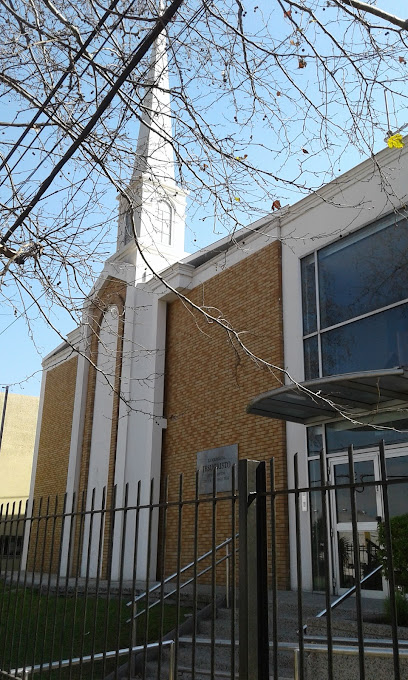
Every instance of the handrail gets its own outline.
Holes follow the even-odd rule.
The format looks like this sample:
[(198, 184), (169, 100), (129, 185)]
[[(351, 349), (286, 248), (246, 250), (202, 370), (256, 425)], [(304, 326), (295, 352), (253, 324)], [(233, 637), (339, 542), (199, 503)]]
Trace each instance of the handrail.
[[(330, 605), (330, 609), (332, 610), (338, 606), (352, 595), (356, 590), (356, 585), (353, 585), (351, 588), (339, 597)], [(378, 565), (376, 568), (367, 575), (360, 581), (360, 585), (363, 585), (365, 583), (380, 571), (382, 570), (382, 565)], [(326, 615), (328, 609), (326, 608), (320, 612), (316, 616), (316, 618), (320, 618)]]
[(165, 646), (171, 646), (173, 640), (164, 640), (143, 645), (139, 645), (111, 651), (93, 654), (50, 662), (43, 663), (14, 669), (10, 670), (9, 675), (14, 678), (19, 677), (25, 678), (29, 675), (44, 671), (50, 671), (86, 663), (123, 656), (132, 652), (137, 652)]
[[(162, 587), (162, 584), (165, 584), (173, 580), (177, 577), (177, 575), (183, 573), (194, 566), (197, 562), (197, 564), (212, 554), (214, 549), (216, 553), (216, 551), (232, 542), (233, 537), (229, 537), (231, 538), (226, 539), (221, 543), (214, 548), (208, 551), (195, 560), (192, 561), (176, 572), (167, 577), (162, 581), (156, 584), (132, 600), (127, 603), (126, 602), (126, 606), (130, 606), (142, 599), (148, 594), (152, 593), (156, 590)], [(239, 535), (238, 532), (235, 537), (237, 539)]]
[[(204, 553), (195, 561), (193, 561), (184, 566), (179, 572), (175, 572), (162, 581), (151, 587), (127, 603), (126, 606), (134, 605), (139, 601), (144, 599), (148, 595), (163, 587), (163, 585), (172, 581), (179, 575), (187, 571), (200, 562), (210, 556), (213, 552), (213, 549), (216, 552), (220, 549), (227, 546), (232, 542), (234, 537), (226, 539), (214, 548)], [(179, 585), (179, 591), (194, 581), (194, 579), (203, 575), (212, 569), (212, 564), (211, 566), (206, 567), (195, 575), (183, 583)], [(146, 608), (135, 613), (133, 616), (126, 620), (126, 623), (129, 623), (146, 612)], [(232, 553), (227, 552), (225, 556), (216, 561), (215, 566), (216, 566), (231, 558)], [(163, 601), (173, 595), (177, 592), (177, 587), (163, 596)], [(157, 600), (151, 603), (148, 608), (149, 610), (161, 602), (161, 600)], [(240, 536), (237, 532), (235, 539)]]

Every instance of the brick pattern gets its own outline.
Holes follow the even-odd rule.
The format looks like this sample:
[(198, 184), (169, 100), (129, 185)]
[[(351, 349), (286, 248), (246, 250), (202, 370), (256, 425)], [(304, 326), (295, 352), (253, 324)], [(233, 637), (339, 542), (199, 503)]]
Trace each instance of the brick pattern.
[[(93, 301), (90, 313), (90, 326), (91, 330), (90, 347), (90, 358), (91, 362), (88, 377), (87, 399), (86, 403), (81, 461), (79, 478), (78, 499), (79, 506), (84, 508), (88, 480), (91, 444), (96, 382), (96, 370), (93, 366), (97, 361), (99, 334), (104, 314), (108, 307), (116, 305), (119, 313), (119, 319), (116, 364), (115, 391), (113, 402), (109, 466), (106, 503), (107, 507), (111, 507), (115, 469), (118, 419), (119, 413), (121, 372), (126, 290), (126, 284), (122, 281), (109, 277), (99, 292), (98, 298)], [(108, 511), (106, 515), (102, 561), (102, 576), (106, 578), (111, 539), (111, 515)], [(79, 564), (77, 548), (74, 553), (73, 565)], [(75, 545), (78, 546), (80, 526), (77, 526)]]
[[(54, 513), (62, 510), (66, 488), (71, 436), (77, 369), (77, 357), (74, 357), (47, 371), (46, 378), (42, 421), (37, 463), (34, 496), (34, 516), (40, 511), (43, 515), (47, 510)], [(60, 519), (39, 522), (33, 522), (28, 558), (28, 568), (39, 568), (40, 564), (39, 560), (44, 560), (44, 567), (53, 573), (57, 570), (58, 550), (54, 550), (54, 545), (59, 545), (61, 528)]]
[[(283, 487), (287, 484), (285, 423), (246, 414), (246, 407), (250, 398), (283, 384), (283, 373), (261, 365), (245, 353), (234, 338), (214, 323), (209, 322), (177, 299), (168, 306), (167, 329), (165, 414), (168, 424), (165, 432), (162, 459), (162, 477), (169, 476), (168, 493), (171, 500), (177, 499), (180, 473), (184, 473), (183, 492), (184, 498), (194, 498), (197, 451), (238, 443), (240, 458), (267, 460), (274, 456), (276, 487)], [(233, 328), (240, 331), (242, 341), (253, 354), (279, 367), (284, 366), (283, 345), (281, 272), (281, 244), (275, 242), (220, 273), (188, 293), (189, 298), (198, 305), (209, 307), (211, 314), (228, 320)], [(220, 502), (216, 514), (216, 527), (214, 536), (214, 520), (211, 504), (200, 506), (198, 555), (202, 554), (214, 539), (217, 544), (231, 535), (231, 503)], [(277, 567), (279, 588), (289, 588), (288, 512), (286, 500), (277, 501), (277, 538), (278, 542)], [(167, 573), (174, 571), (177, 565), (179, 512), (175, 510), (166, 513), (167, 537), (161, 568)], [(183, 507), (183, 532), (181, 564), (186, 564), (194, 555), (194, 506)]]

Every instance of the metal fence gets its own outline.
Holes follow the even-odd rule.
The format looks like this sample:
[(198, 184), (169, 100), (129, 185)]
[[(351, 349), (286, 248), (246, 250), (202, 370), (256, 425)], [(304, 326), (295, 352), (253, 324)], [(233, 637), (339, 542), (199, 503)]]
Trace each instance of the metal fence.
[[(181, 475), (175, 488), (166, 479), (156, 500), (153, 482), (145, 497), (142, 487), (93, 491), (89, 496), (37, 499), (25, 508), (17, 504), (2, 506), (0, 517), (0, 677), (143, 679), (223, 677), (245, 680), (289, 677), (346, 680), (372, 678), (372, 664), (384, 663), (384, 677), (399, 679), (407, 676), (408, 643), (397, 623), (396, 597), (402, 572), (394, 573), (389, 495), (395, 484), (407, 484), (405, 476), (388, 479), (384, 446), (379, 447), (380, 477), (364, 480), (355, 477), (355, 463), (359, 455), (348, 449), (348, 482), (333, 484), (327, 481), (327, 461), (320, 455), (321, 483), (303, 487), (299, 485), (298, 460), (295, 456), (293, 488), (275, 488), (274, 460), (268, 464), (244, 460), (239, 462), (237, 481), (233, 473), (230, 492), (217, 493), (216, 470), (211, 494), (199, 495), (198, 475), (189, 488)], [(322, 573), (322, 593), (315, 595), (303, 591), (305, 563), (301, 540), (305, 527), (301, 512), (305, 497), (319, 496), (321, 512), (318, 552)], [(288, 549), (278, 540), (276, 507), (283, 497), (293, 510), (294, 564), (298, 586), (296, 592), (284, 594), (278, 590), (277, 565), (280, 552)], [(381, 544), (367, 539), (362, 547), (359, 517), (362, 490), (372, 487), (382, 496)], [(364, 621), (364, 597), (368, 581), (378, 589), (386, 584), (390, 597), (390, 624), (375, 635)], [(332, 520), (336, 494), (346, 489), (350, 503), (350, 520), (346, 551), (341, 555)], [(350, 590), (337, 602), (333, 596), (333, 560), (338, 560)], [(347, 600), (351, 619), (348, 636), (338, 632), (336, 614)], [(309, 623), (312, 613), (320, 628)]]

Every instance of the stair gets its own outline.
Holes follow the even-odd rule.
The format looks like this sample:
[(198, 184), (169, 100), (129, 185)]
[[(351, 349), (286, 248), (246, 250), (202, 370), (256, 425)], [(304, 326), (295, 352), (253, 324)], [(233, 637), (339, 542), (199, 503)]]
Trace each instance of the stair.
[[(232, 610), (222, 606), (217, 608), (217, 617), (213, 627), (211, 619), (199, 620), (196, 639), (194, 667), (196, 680), (227, 680), (232, 678), (231, 669), (231, 622)], [(298, 610), (297, 593), (288, 591), (279, 591), (278, 596), (278, 628), (277, 632), (278, 642), (296, 647), (298, 642)], [(193, 648), (191, 634), (181, 633), (176, 657), (177, 669), (174, 680), (192, 680)], [(325, 607), (325, 599), (323, 595), (314, 593), (303, 593), (302, 621), (305, 622), (313, 617)], [(294, 679), (294, 649), (283, 649), (279, 647), (278, 652), (278, 680)], [(159, 675), (157, 658), (148, 662), (146, 676), (142, 680), (167, 680), (169, 676), (169, 647), (162, 650), (162, 663)], [(340, 610), (334, 610), (333, 620), (343, 620), (347, 622), (353, 619), (355, 605), (354, 601), (347, 601)], [(378, 605), (373, 600), (365, 599), (364, 608), (367, 613), (378, 610)], [(269, 612), (269, 635), (272, 640), (272, 612), (270, 603)], [(273, 650), (270, 649), (270, 678), (273, 678)], [(238, 674), (238, 660), (239, 646), (235, 646), (235, 670)], [(235, 636), (238, 640), (238, 612), (236, 612)], [(142, 679), (140, 674), (136, 680)], [(211, 640), (216, 640), (212, 646)]]
[[(217, 617), (213, 627), (212, 620), (200, 620), (194, 647), (195, 652), (193, 657), (192, 635), (181, 635), (176, 654), (177, 671), (174, 680), (190, 680), (192, 676), (192, 669), (194, 665), (196, 680), (205, 680), (209, 678), (213, 680), (223, 680), (232, 678), (232, 661), (231, 624), (232, 610), (223, 607), (217, 609)], [(146, 677), (142, 680), (167, 680), (169, 676), (169, 663), (170, 651), (167, 647), (162, 653), (162, 662), (159, 677), (157, 659), (148, 662)], [(278, 680), (284, 680), (293, 679), (294, 651), (280, 651), (278, 656), (279, 668)], [(280, 615), (280, 622), (283, 628), (282, 635), (278, 635), (280, 640), (288, 641), (288, 634), (290, 628), (292, 641), (296, 642), (297, 619), (294, 621), (294, 612), (291, 610)], [(235, 668), (236, 677), (238, 677), (239, 663), (239, 645), (236, 643), (234, 652)], [(238, 641), (238, 612), (236, 612), (235, 637)], [(139, 675), (138, 680), (143, 676)]]

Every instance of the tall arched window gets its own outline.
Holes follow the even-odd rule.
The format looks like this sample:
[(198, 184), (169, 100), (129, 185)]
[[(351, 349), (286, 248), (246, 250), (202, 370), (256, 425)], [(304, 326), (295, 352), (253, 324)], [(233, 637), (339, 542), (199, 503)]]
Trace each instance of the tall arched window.
[(165, 201), (159, 201), (157, 204), (157, 208), (155, 230), (159, 237), (161, 243), (169, 245), (171, 244), (171, 240), (172, 216), (172, 210), (170, 204)]

